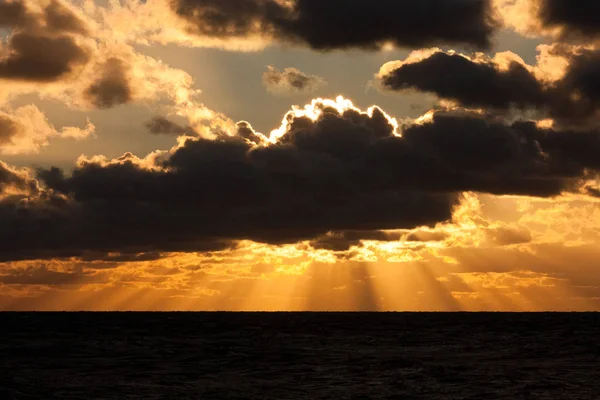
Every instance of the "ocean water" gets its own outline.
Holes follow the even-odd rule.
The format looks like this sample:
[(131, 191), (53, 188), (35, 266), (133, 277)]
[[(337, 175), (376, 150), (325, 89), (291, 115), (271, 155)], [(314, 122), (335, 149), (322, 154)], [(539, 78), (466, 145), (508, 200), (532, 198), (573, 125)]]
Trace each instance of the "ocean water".
[(600, 314), (544, 314), (378, 313), (4, 313), (0, 315), (0, 399), (406, 399), (600, 399)]

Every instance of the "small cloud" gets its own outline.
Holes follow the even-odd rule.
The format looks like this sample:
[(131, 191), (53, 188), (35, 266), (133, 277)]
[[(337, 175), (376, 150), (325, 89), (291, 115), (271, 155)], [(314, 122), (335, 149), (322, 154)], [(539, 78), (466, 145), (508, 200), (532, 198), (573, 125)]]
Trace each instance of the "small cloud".
[(282, 71), (279, 70), (272, 66), (268, 66), (266, 71), (263, 75), (263, 83), (269, 92), (276, 94), (310, 93), (315, 91), (326, 84), (326, 82), (323, 78), (313, 75), (309, 75), (295, 68), (286, 68)]
[(188, 126), (183, 126), (169, 120), (161, 116), (156, 116), (146, 123), (145, 126), (149, 129), (150, 133), (157, 135), (172, 135), (179, 136), (183, 135), (192, 136), (198, 136), (198, 132), (195, 131), (192, 127)]
[(107, 60), (103, 68), (103, 75), (89, 86), (85, 92), (85, 96), (88, 101), (96, 107), (106, 109), (118, 105), (127, 103), (132, 100), (132, 90), (130, 84), (130, 80), (128, 77), (128, 69), (123, 60), (114, 57)]
[(529, 243), (533, 241), (532, 233), (528, 230), (522, 227), (512, 227), (504, 226), (487, 230), (487, 235), (490, 240), (495, 243), (501, 246), (506, 246)]

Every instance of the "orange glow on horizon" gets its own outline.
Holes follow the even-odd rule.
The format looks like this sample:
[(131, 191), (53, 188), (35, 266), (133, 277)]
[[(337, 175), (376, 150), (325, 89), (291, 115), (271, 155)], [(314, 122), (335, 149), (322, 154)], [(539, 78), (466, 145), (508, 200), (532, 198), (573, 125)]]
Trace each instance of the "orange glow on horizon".
[[(460, 310), (469, 311), (600, 310), (599, 293), (589, 278), (600, 252), (598, 236), (564, 247), (562, 238), (556, 236), (556, 225), (561, 219), (587, 232), (600, 232), (597, 204), (574, 196), (563, 199), (561, 204), (519, 197), (498, 198), (467, 193), (454, 211), (454, 221), (431, 228), (418, 228), (413, 236), (434, 239), (426, 242), (407, 241), (408, 233), (399, 232), (402, 239), (388, 242), (367, 240), (345, 252), (312, 249), (308, 242), (291, 245), (277, 246), (241, 241), (236, 249), (207, 254), (163, 254), (161, 260), (112, 264), (66, 260), (5, 263), (0, 278), (0, 309), (95, 310), (198, 310), (291, 311), (314, 310), (341, 311), (345, 310), (426, 311)], [(493, 241), (511, 238), (511, 226), (505, 222), (489, 220), (488, 212), (497, 213), (517, 208), (524, 214), (518, 223), (534, 232), (531, 241), (515, 244)], [(580, 203), (578, 217), (573, 212), (572, 202)], [(547, 232), (539, 230), (543, 223), (548, 225)], [(574, 261), (579, 267), (580, 271), (571, 267)], [(52, 279), (43, 285), (41, 279)], [(445, 234), (431, 236), (434, 231)]]

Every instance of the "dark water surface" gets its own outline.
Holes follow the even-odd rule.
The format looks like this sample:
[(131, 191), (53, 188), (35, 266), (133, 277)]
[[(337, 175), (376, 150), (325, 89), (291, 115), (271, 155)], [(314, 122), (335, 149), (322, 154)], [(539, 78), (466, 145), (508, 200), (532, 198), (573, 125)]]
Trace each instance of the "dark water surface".
[(0, 317), (0, 399), (87, 399), (187, 398), (210, 399), (600, 399), (600, 314), (447, 314), (225, 313), (2, 313)]

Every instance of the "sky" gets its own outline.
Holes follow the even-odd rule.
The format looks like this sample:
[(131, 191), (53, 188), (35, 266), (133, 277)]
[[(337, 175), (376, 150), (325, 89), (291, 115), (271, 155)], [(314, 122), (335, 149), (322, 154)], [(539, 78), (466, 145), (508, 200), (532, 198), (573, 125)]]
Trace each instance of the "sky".
[(422, 311), (600, 311), (600, 3), (590, 0), (7, 0), (0, 0), (0, 310)]

